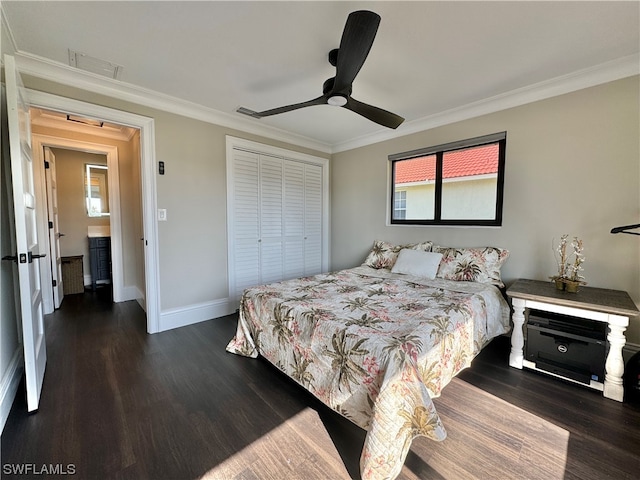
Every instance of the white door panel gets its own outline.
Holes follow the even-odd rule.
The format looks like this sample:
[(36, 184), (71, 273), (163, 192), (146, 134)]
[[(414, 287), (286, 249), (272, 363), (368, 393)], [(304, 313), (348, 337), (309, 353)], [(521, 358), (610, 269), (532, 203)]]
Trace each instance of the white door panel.
[(53, 288), (54, 306), (56, 309), (60, 308), (64, 293), (63, 284), (60, 249), (60, 236), (57, 197), (57, 181), (55, 156), (49, 147), (44, 147), (45, 169), (46, 185), (49, 235), (50, 255)]
[(29, 107), (24, 94), (24, 89), (13, 57), (5, 54), (5, 75), (7, 95), (7, 104), (10, 156), (12, 171), (13, 194), (15, 217), (15, 228), (18, 264), (18, 271), (24, 354), (28, 411), (37, 410), (42, 387), (46, 364), (46, 345), (43, 318), (42, 299), (40, 280), (40, 256), (37, 234), (35, 194), (30, 130)]

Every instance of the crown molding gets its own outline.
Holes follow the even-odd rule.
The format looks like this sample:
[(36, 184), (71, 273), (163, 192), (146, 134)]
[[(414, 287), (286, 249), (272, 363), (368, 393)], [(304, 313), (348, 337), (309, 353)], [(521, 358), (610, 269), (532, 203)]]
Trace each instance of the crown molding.
[(187, 117), (330, 154), (337, 153), (369, 145), (526, 104), (640, 74), (640, 55), (635, 54), (518, 89), (405, 123), (396, 130), (385, 130), (332, 145), (270, 126), (257, 124), (258, 120), (243, 118), (147, 89), (87, 72), (25, 52), (15, 52), (17, 68), (23, 73), (55, 82)]
[(17, 68), (21, 73), (111, 97), (202, 121), (284, 142), (325, 153), (331, 153), (331, 146), (325, 143), (307, 137), (269, 126), (257, 124), (258, 120), (240, 117), (203, 106), (198, 104), (123, 82), (74, 68), (30, 53), (18, 51), (15, 55)]
[(333, 145), (332, 154), (361, 147), (457, 122), (538, 101), (640, 74), (640, 55), (635, 54), (562, 76), (508, 92), (452, 109), (405, 123), (396, 130), (392, 131), (383, 131), (360, 137)]

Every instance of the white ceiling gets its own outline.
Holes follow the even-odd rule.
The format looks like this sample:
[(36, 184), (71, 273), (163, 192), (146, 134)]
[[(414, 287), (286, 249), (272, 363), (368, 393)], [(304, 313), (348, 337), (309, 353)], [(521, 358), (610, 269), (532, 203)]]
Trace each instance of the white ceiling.
[[(69, 48), (123, 66), (118, 84), (194, 103), (250, 126), (258, 124), (306, 138), (332, 149), (389, 136), (410, 133), (445, 118), (456, 118), (487, 112), (490, 104), (509, 106), (638, 73), (640, 38), (640, 3), (636, 1), (508, 2), (265, 2), (185, 2), (1, 1), (20, 58), (69, 65)], [(240, 105), (258, 111), (309, 100), (322, 94), (322, 82), (336, 73), (327, 60), (328, 51), (338, 47), (347, 15), (357, 9), (370, 9), (383, 17), (371, 51), (353, 86), (353, 97), (401, 115), (407, 121), (393, 132), (342, 108), (321, 105), (258, 120), (234, 112)]]

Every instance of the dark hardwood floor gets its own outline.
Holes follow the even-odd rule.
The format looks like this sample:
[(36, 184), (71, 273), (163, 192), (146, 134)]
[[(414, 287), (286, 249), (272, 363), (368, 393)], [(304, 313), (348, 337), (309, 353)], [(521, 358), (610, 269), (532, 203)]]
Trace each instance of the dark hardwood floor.
[[(39, 412), (28, 415), (22, 386), (1, 437), (2, 478), (49, 478), (42, 470), (72, 473), (83, 479), (359, 479), (358, 464), (365, 432), (328, 409), (262, 359), (255, 360), (228, 354), (223, 350), (235, 331), (237, 317), (233, 315), (154, 335), (146, 335), (145, 314), (135, 302), (112, 304), (106, 290), (65, 297), (62, 308), (46, 318), (48, 362)], [(508, 368), (509, 339), (505, 337), (494, 340), (474, 361), (473, 366), (451, 382), (435, 402), (449, 435), (443, 443), (421, 438), (415, 438), (400, 479), (636, 479), (640, 477), (640, 406), (604, 399), (600, 393), (534, 373)], [(21, 467), (27, 474), (13, 475)]]

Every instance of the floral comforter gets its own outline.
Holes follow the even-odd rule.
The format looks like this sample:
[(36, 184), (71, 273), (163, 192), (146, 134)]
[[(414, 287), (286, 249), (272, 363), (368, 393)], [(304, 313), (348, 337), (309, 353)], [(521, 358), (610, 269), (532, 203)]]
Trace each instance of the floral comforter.
[(499, 290), (493, 285), (439, 279), (427, 280), (363, 266), (351, 269), (247, 289), (241, 300), (237, 333), (226, 348), (229, 352), (254, 357), (260, 354), (334, 410), (368, 431), (360, 462), (362, 479), (392, 479), (399, 474), (414, 437), (421, 435), (440, 441), (445, 439), (446, 433), (432, 401), (458, 372), (470, 365), (471, 361), (492, 338), (509, 330), (509, 309)]

